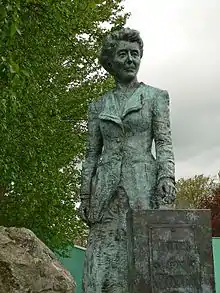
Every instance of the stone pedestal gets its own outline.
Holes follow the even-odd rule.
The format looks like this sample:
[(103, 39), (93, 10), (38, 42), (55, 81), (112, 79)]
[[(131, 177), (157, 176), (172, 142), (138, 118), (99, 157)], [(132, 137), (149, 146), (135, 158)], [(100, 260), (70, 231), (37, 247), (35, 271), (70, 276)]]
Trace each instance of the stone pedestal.
[(212, 243), (210, 219), (210, 210), (142, 210), (140, 211), (129, 211), (127, 218), (128, 230), (129, 280), (129, 293), (214, 293), (214, 278), (212, 252)]

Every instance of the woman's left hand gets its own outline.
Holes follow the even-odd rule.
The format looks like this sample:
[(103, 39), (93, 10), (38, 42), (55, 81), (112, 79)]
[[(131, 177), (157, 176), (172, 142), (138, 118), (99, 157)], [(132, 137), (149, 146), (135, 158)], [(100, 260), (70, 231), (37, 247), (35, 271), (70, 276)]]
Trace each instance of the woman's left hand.
[(162, 199), (165, 204), (171, 204), (175, 201), (176, 197), (176, 190), (174, 181), (170, 178), (162, 178), (159, 182), (157, 189), (157, 193), (160, 198)]

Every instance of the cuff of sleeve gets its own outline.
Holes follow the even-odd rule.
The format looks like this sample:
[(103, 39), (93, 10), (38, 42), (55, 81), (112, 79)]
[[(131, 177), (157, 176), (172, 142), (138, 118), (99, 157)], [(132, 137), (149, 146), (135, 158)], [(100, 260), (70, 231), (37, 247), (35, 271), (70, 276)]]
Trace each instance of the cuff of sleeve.
[(80, 197), (81, 200), (86, 200), (90, 199), (90, 194), (81, 194)]

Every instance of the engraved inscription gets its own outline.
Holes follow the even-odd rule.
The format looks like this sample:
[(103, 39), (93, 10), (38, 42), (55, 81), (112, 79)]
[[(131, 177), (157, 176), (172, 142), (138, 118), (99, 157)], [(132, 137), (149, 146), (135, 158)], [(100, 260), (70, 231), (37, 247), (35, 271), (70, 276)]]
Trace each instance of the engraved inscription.
[(166, 289), (175, 289), (187, 287), (196, 287), (197, 285), (195, 281), (198, 276), (196, 275), (192, 276), (195, 278), (186, 278), (186, 276), (178, 275), (164, 275), (156, 274), (154, 279), (155, 283), (157, 289), (165, 290)]
[(191, 248), (191, 243), (188, 241), (180, 240), (182, 241), (174, 241), (170, 240), (168, 241), (160, 241), (158, 244), (158, 249), (171, 251), (176, 250), (187, 250)]
[(176, 227), (172, 229), (174, 227), (153, 227), (151, 230), (151, 264), (152, 286), (155, 293), (164, 292), (168, 292), (162, 290), (173, 290), (173, 292), (182, 292), (183, 288), (190, 288), (190, 292), (198, 293), (199, 283), (199, 256), (195, 244), (193, 231), (191, 227)]
[(183, 272), (181, 273), (187, 272), (189, 269), (189, 265), (192, 269), (195, 266), (197, 266), (197, 261), (192, 255), (191, 257), (187, 256), (183, 259), (178, 259), (178, 261), (175, 259), (170, 258), (166, 263), (166, 267), (161, 267), (161, 261), (153, 261), (152, 265), (154, 269), (155, 269), (158, 271), (162, 270), (163, 272), (166, 268), (169, 272), (175, 271), (174, 272), (180, 271), (182, 269)]

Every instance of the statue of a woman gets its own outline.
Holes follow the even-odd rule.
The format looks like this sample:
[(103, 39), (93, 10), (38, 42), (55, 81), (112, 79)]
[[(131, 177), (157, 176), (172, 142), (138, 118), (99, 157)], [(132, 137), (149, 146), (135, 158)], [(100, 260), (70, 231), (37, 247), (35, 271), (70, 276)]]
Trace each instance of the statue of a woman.
[[(84, 293), (127, 293), (127, 243), (126, 214), (129, 209), (152, 209), (159, 208), (160, 198), (169, 203), (174, 199), (175, 190), (174, 183), (174, 160), (172, 146), (169, 112), (169, 97), (167, 91), (161, 90), (137, 81), (137, 74), (143, 53), (143, 42), (137, 31), (127, 28), (109, 34), (104, 41), (100, 59), (102, 66), (115, 78), (115, 88), (105, 94), (100, 98), (90, 103), (88, 114), (88, 140), (86, 156), (82, 171), (81, 198), (80, 215), (90, 226), (83, 281)], [(155, 143), (156, 159), (151, 153), (153, 139)]]

